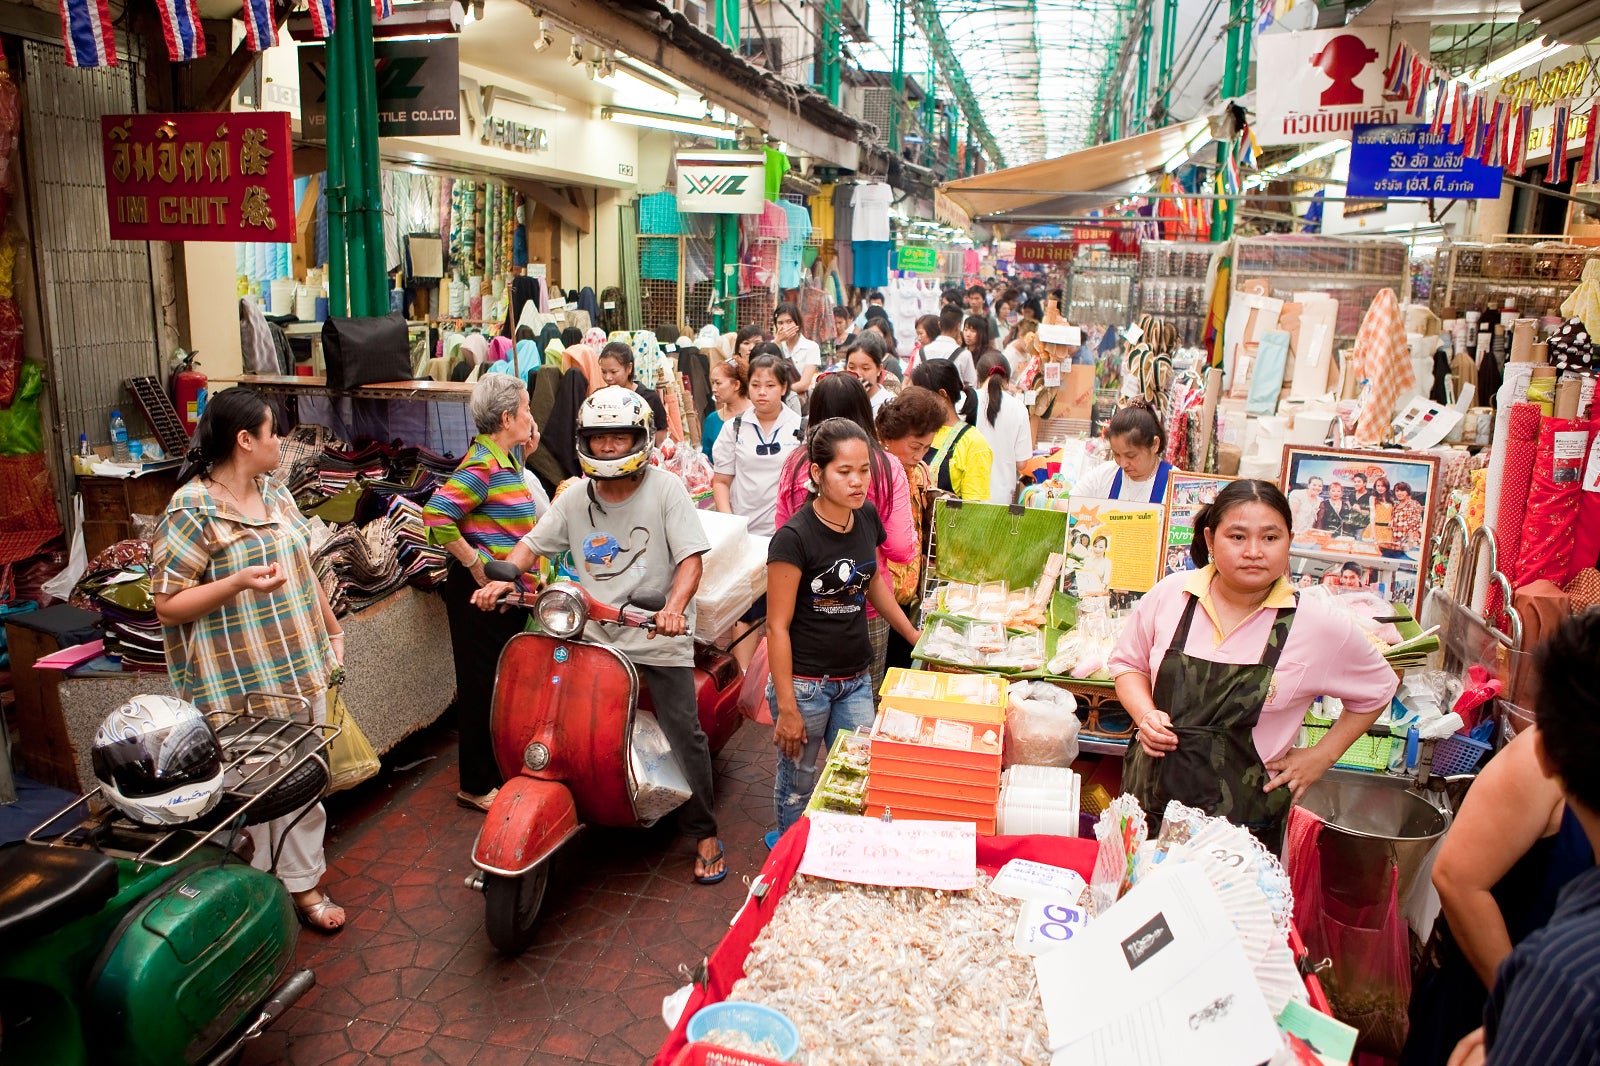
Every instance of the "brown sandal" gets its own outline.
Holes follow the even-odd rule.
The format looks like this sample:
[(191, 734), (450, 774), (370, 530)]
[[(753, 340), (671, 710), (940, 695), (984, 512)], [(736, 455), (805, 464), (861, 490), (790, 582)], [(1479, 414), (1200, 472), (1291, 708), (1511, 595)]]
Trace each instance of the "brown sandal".
[(324, 890), (319, 900), (307, 906), (295, 905), (295, 910), (299, 920), (305, 927), (327, 935), (332, 935), (343, 931), (345, 924), (342, 919), (338, 925), (328, 926), (322, 920), (330, 909), (343, 910)]

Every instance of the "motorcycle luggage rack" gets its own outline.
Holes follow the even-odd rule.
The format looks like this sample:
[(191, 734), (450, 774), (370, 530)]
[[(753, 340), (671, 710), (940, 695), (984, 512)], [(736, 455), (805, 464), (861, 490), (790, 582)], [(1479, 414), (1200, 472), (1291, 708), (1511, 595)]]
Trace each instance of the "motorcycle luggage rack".
[[(181, 825), (158, 827), (142, 825), (108, 805), (104, 811), (85, 819), (99, 829), (130, 830), (139, 835), (155, 838), (142, 851), (125, 853), (136, 864), (163, 867), (177, 865), (225, 831), (232, 833), (246, 824), (242, 816), (313, 758), (326, 763), (323, 754), (342, 728), (312, 721), (310, 700), (296, 694), (263, 692), (246, 694), (243, 710), (206, 716), (221, 742), (232, 736), (249, 737), (250, 744), (223, 764), (224, 799), (236, 802), (229, 815), (204, 832)], [(81, 841), (73, 839), (83, 824), (74, 825), (52, 839), (41, 840), (55, 824), (102, 793), (103, 786), (97, 786), (65, 806), (26, 835), (26, 843), (54, 847), (85, 847), (102, 850), (92, 831)], [(275, 759), (264, 760), (251, 768), (247, 763), (265, 750), (300, 751), (290, 764), (268, 778), (262, 778), (254, 792), (241, 791), (272, 765)], [(306, 718), (303, 722), (293, 717), (251, 713), (256, 702), (281, 699), (297, 705)], [(161, 858), (155, 856), (175, 840), (181, 848), (183, 836), (195, 838), (177, 854)]]

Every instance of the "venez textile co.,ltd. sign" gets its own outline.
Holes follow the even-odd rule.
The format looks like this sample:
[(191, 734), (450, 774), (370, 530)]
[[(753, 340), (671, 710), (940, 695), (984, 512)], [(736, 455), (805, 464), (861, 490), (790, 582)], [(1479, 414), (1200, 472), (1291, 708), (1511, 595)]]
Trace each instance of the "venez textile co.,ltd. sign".
[(110, 238), (117, 240), (292, 242), (294, 235), (295, 210), (290, 122), (288, 112), (222, 112), (210, 113), (106, 115), (101, 120)]
[[(459, 41), (452, 37), (426, 40), (374, 42), (378, 113), (379, 137), (454, 136), (461, 133), (459, 53)], [(307, 141), (326, 142), (327, 65), (325, 45), (301, 45), (298, 50), (300, 77), (302, 133)]]
[(678, 153), (676, 157), (676, 199), (679, 213), (760, 214), (765, 200), (765, 158), (764, 153), (698, 151)]

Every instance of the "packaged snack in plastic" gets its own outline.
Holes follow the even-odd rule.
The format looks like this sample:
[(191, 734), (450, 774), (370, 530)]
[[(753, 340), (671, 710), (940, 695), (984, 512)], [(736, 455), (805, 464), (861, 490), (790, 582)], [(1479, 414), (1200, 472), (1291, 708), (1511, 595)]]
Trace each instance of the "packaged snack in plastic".
[(1080, 723), (1076, 713), (1076, 701), (1072, 694), (1057, 686), (1044, 682), (1020, 681), (1008, 687), (1004, 765), (1069, 767), (1078, 756)]

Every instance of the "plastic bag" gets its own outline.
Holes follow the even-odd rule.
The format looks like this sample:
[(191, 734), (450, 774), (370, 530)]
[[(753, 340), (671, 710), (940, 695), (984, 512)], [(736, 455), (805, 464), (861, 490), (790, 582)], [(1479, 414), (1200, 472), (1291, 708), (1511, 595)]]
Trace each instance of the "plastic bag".
[(339, 686), (329, 687), (327, 695), (327, 723), (340, 729), (327, 751), (330, 770), (329, 793), (349, 788), (374, 776), (381, 767), (378, 755), (350, 712)]
[(10, 406), (0, 408), (0, 454), (14, 456), (34, 454), (42, 451), (42, 426), (39, 408), (40, 397), (43, 391), (43, 370), (37, 362), (23, 361), (19, 383)]
[(650, 826), (688, 800), (691, 794), (686, 776), (664, 732), (652, 714), (643, 712), (636, 714), (629, 744), (629, 755), (633, 778), (637, 785), (633, 798), (634, 811), (641, 825)]
[(769, 726), (774, 724), (770, 705), (766, 696), (766, 689), (771, 675), (766, 641), (763, 636), (757, 645), (750, 664), (745, 672), (741, 686), (738, 707), (745, 717), (759, 724)]
[(43, 585), (43, 591), (58, 600), (68, 599), (77, 583), (86, 572), (88, 563), (83, 528), (83, 502), (81, 494), (73, 494), (73, 523), (74, 533), (70, 545), (68, 563), (62, 571)]
[(710, 496), (714, 472), (711, 463), (700, 449), (679, 441), (668, 440), (653, 452), (651, 459), (652, 464), (672, 473), (680, 479), (693, 499), (701, 499)]
[(1076, 701), (1071, 693), (1047, 682), (1014, 682), (1008, 689), (1004, 754), (1004, 766), (1021, 765), (1057, 767), (1069, 767), (1078, 756), (1080, 723), (1076, 713)]

